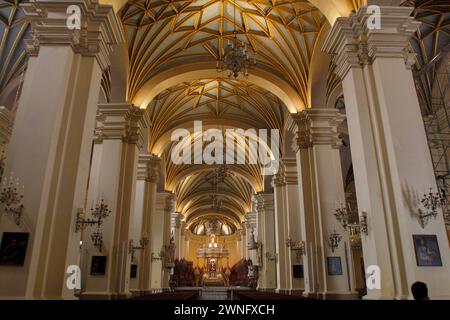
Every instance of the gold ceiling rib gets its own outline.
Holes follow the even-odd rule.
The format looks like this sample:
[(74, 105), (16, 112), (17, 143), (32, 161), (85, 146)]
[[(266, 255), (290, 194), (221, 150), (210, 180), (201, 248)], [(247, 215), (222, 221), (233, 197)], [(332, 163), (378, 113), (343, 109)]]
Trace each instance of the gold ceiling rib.
[[(141, 87), (154, 75), (161, 71), (175, 67), (179, 64), (206, 61), (214, 61), (219, 57), (226, 41), (232, 37), (235, 27), (241, 40), (247, 42), (257, 58), (259, 66), (287, 80), (298, 93), (306, 106), (307, 98), (308, 71), (315, 42), (320, 31), (327, 19), (309, 1), (298, 1), (290, 0), (279, 2), (263, 0), (236, 1), (228, 0), (156, 1), (147, 0), (128, 1), (121, 11), (121, 17), (127, 33), (130, 62), (129, 99), (133, 98)], [(233, 8), (236, 4), (236, 24), (233, 19)]]

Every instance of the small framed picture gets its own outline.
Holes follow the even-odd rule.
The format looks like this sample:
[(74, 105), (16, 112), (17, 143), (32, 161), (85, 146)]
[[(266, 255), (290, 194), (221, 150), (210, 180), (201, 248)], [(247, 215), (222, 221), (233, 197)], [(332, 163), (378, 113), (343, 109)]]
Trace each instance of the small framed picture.
[(105, 275), (106, 273), (106, 266), (107, 256), (92, 256), (91, 267), (90, 275), (96, 275), (94, 276), (101, 275)]
[(413, 239), (415, 251), (417, 266), (442, 266), (442, 262), (438, 243), (436, 235), (413, 235)]
[(137, 264), (131, 264), (130, 269), (130, 278), (137, 278)]
[(2, 240), (0, 247), (0, 265), (13, 266), (23, 266), (24, 264), (26, 253), (29, 236), (29, 233), (25, 232), (3, 232)]
[(332, 276), (337, 275), (342, 275), (342, 268), (341, 257), (339, 256), (335, 256), (331, 257), (327, 257), (327, 269), (328, 275)]
[(303, 265), (293, 265), (293, 277), (296, 278), (300, 278), (298, 279), (304, 278), (304, 274)]

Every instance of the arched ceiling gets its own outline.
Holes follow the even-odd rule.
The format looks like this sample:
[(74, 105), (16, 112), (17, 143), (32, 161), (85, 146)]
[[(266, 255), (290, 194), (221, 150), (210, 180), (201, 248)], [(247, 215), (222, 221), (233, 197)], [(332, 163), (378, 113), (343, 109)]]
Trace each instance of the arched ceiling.
[(160, 155), (170, 147), (170, 134), (176, 127), (192, 127), (192, 121), (201, 120), (205, 124), (225, 127), (279, 129), (283, 127), (286, 110), (280, 101), (273, 94), (242, 79), (237, 80), (218, 78), (214, 79), (202, 79), (188, 83), (180, 83), (161, 92), (151, 103), (148, 111), (152, 125), (149, 135), (148, 152)]
[(4, 101), (13, 88), (14, 84), (18, 83), (26, 66), (26, 57), (24, 39), (28, 36), (29, 24), (25, 19), (23, 11), (19, 7), (22, 0), (4, 0), (0, 2), (0, 66), (0, 99)]
[(270, 72), (289, 83), (295, 89), (304, 107), (307, 103), (308, 80), (310, 64), (318, 35), (326, 20), (322, 13), (308, 1), (298, 1), (290, 0), (277, 2), (265, 0), (235, 0), (201, 0), (167, 1), (140, 0), (127, 2), (121, 11), (121, 17), (126, 30), (129, 49), (130, 65), (129, 96), (131, 100), (152, 76), (172, 68), (176, 74), (179, 65), (208, 61), (214, 62), (220, 59), (223, 48), (236, 30), (239, 40), (246, 42), (257, 58), (257, 67)]
[(188, 226), (194, 221), (199, 218), (204, 218), (212, 216), (220, 216), (229, 220), (238, 228), (243, 220), (243, 215), (251, 209), (251, 196), (255, 192), (254, 187), (247, 179), (236, 170), (227, 165), (220, 165), (210, 166), (200, 165), (183, 177), (176, 185), (173, 191), (177, 194), (177, 210), (184, 215)]
[(447, 0), (408, 0), (401, 5), (415, 7), (415, 8), (412, 14), (416, 20), (420, 21), (422, 24), (411, 40), (411, 43), (417, 55), (417, 65), (419, 69), (428, 63), (445, 47), (450, 44), (450, 2)]

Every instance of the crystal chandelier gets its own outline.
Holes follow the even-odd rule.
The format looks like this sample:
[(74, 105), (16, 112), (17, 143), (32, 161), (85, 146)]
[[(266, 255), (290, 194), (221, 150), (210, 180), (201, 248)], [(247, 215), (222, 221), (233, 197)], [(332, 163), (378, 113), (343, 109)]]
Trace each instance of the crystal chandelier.
[(227, 76), (236, 78), (241, 74), (248, 78), (248, 70), (256, 65), (256, 58), (251, 56), (246, 43), (244, 43), (237, 38), (236, 21), (236, 4), (237, 3), (233, 2), (234, 14), (233, 20), (234, 26), (233, 37), (231, 41), (228, 40), (227, 46), (224, 49), (220, 58), (217, 62), (216, 67), (217, 71), (220, 72), (227, 71)]

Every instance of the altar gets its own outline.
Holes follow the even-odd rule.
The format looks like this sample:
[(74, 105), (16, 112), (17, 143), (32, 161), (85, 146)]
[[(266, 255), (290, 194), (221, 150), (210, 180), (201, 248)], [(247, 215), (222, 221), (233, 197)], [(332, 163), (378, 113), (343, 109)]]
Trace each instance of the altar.
[(202, 284), (205, 286), (225, 286), (228, 282), (226, 278), (227, 274), (222, 272), (220, 266), (222, 266), (221, 259), (229, 257), (229, 252), (223, 245), (216, 242), (216, 235), (211, 235), (209, 243), (197, 249), (197, 257), (205, 260), (206, 267), (206, 271), (202, 277)]

